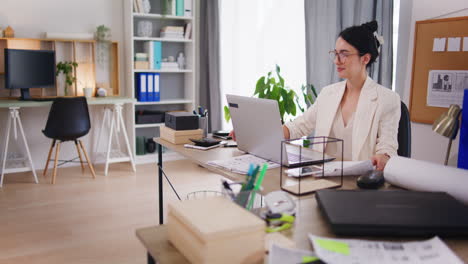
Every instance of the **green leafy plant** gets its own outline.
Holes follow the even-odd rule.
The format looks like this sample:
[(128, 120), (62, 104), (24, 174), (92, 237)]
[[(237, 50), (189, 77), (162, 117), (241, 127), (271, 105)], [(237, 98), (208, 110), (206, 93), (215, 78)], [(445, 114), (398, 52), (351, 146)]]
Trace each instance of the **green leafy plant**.
[(65, 86), (64, 91), (65, 95), (68, 95), (68, 87), (73, 85), (73, 83), (76, 79), (77, 78), (73, 76), (73, 72), (78, 66), (77, 62), (65, 61), (64, 62), (60, 62), (56, 65), (57, 69), (56, 76), (58, 76), (62, 72), (65, 76)]
[(111, 35), (110, 28), (105, 26), (106, 25), (99, 25), (96, 29), (96, 40), (102, 42), (109, 42), (110, 40)]
[[(271, 71), (266, 75), (259, 78), (256, 84), (254, 96), (258, 96), (258, 98), (272, 99), (278, 102), (282, 122), (284, 123), (286, 114), (296, 116), (297, 108), (303, 113), (309, 106), (314, 103), (314, 98), (318, 97), (314, 86), (310, 84), (301, 86), (301, 92), (302, 97), (298, 96), (294, 91), (285, 85), (285, 81), (280, 72), (280, 67), (276, 65), (275, 77)], [(227, 122), (229, 122), (231, 117), (228, 106), (224, 106), (224, 117)]]

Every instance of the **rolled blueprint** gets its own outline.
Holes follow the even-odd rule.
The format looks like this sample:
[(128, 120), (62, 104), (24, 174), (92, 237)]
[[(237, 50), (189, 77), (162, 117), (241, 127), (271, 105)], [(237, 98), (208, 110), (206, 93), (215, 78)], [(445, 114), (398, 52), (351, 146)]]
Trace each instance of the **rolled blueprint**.
[(453, 167), (449, 167), (425, 161), (421, 161), (402, 157), (392, 157), (385, 166), (384, 173), (385, 180), (393, 185), (408, 189), (417, 191), (446, 192), (458, 200), (468, 205), (468, 170), (458, 169)]

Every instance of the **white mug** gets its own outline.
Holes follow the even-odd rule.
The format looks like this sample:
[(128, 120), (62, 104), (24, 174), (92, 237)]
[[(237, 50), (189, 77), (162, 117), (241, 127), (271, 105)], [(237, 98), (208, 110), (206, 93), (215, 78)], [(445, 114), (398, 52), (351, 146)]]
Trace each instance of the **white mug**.
[(88, 98), (92, 97), (92, 94), (93, 88), (83, 88), (84, 96)]

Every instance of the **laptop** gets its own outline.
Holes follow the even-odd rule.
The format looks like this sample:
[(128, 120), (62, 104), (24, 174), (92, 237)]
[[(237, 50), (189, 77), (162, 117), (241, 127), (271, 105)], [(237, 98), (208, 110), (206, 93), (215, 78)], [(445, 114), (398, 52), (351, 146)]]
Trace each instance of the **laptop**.
[(440, 192), (422, 192), (398, 190), (379, 191), (373, 190), (321, 190), (316, 193), (316, 199), (320, 208), (334, 233), (340, 235), (401, 236), (468, 236), (468, 207), (447, 194)]
[[(324, 161), (330, 161), (335, 158), (308, 148), (291, 148), (287, 152), (283, 150), (283, 162), (281, 162), (281, 143), (284, 139), (284, 137), (278, 103), (277, 100), (263, 99), (233, 95), (226, 95), (229, 107), (234, 130), (236, 134), (236, 140), (238, 145), (238, 149), (264, 159), (278, 163), (288, 167), (295, 167), (309, 165), (320, 164)], [(301, 153), (297, 152), (300, 149)]]

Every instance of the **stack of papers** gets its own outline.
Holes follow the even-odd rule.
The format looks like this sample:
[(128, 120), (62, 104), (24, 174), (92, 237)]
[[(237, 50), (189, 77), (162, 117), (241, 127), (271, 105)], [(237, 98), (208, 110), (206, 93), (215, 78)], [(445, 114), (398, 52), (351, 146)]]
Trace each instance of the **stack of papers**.
[(441, 263), (462, 264), (463, 262), (437, 237), (428, 240), (413, 242), (389, 242), (351, 239), (332, 239), (315, 236), (309, 234), (309, 238), (313, 245), (316, 255), (323, 261), (327, 263), (360, 263), (358, 264), (377, 263), (383, 264), (392, 263), (404, 263), (421, 264), (426, 263), (430, 264)]
[(275, 168), (279, 167), (280, 165), (271, 161), (266, 160), (250, 154), (234, 157), (224, 160), (216, 160), (207, 162), (207, 164), (212, 166), (230, 171), (236, 173), (243, 174), (247, 174), (249, 170), (250, 164), (261, 166), (262, 164), (267, 163), (268, 165), (268, 169)]
[[(370, 171), (374, 169), (374, 167), (371, 160), (367, 160), (365, 161), (335, 161), (326, 163), (324, 167), (325, 169), (324, 176), (341, 176), (341, 163), (343, 163), (343, 176), (350, 176), (361, 175)], [(322, 175), (321, 171), (313, 175), (317, 177), (321, 177)]]

